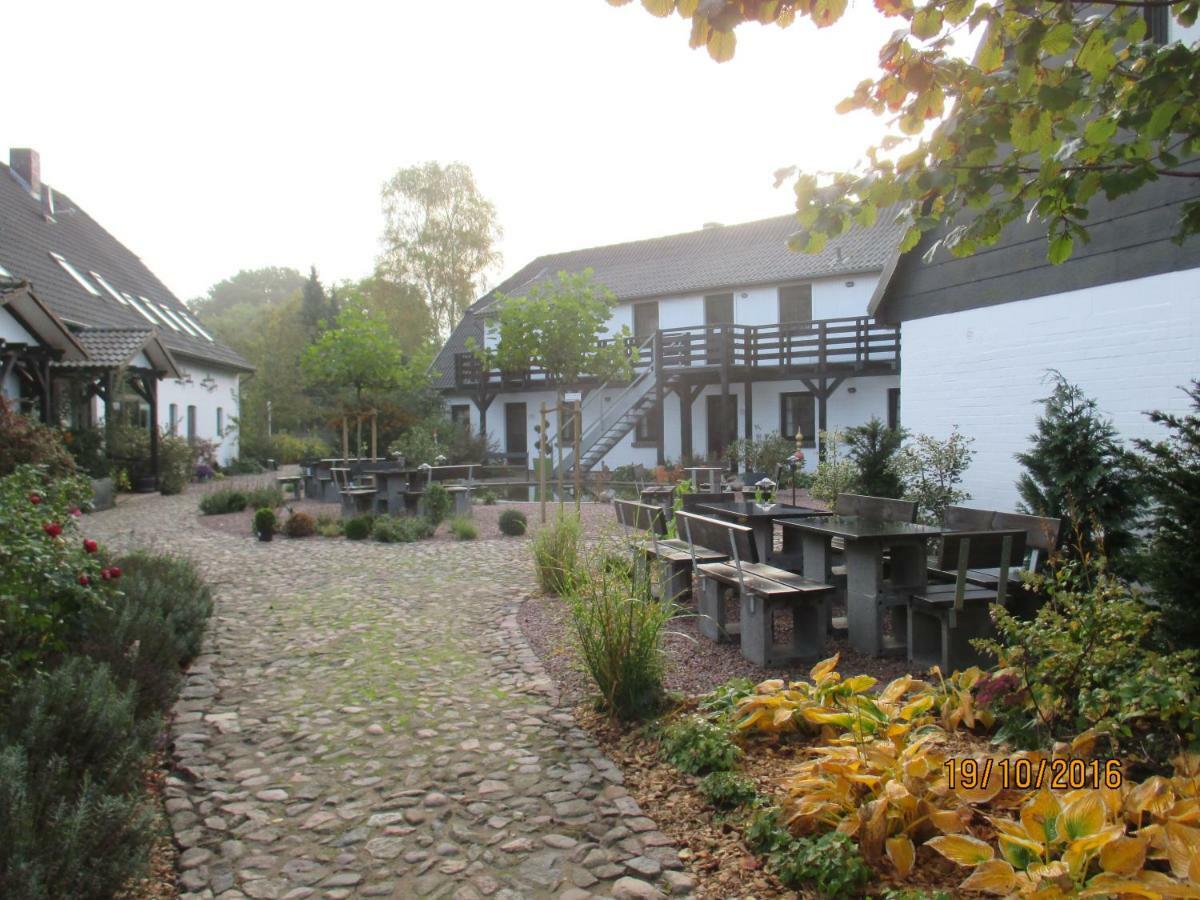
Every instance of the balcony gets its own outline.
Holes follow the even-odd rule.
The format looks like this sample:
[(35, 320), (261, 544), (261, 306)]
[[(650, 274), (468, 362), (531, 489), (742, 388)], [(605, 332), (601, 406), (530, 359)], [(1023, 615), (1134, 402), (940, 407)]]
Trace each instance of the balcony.
[[(657, 360), (663, 376), (670, 381), (682, 376), (700, 381), (717, 380), (723, 371), (736, 380), (750, 378), (775, 379), (807, 377), (896, 374), (900, 366), (900, 328), (881, 325), (866, 317), (764, 325), (712, 325), (660, 330), (638, 347), (632, 339), (625, 344), (638, 374)], [(458, 388), (477, 390), (524, 390), (550, 387), (544, 372), (535, 366), (518, 372), (483, 371), (479, 361), (471, 353), (459, 353), (455, 359), (455, 383)]]

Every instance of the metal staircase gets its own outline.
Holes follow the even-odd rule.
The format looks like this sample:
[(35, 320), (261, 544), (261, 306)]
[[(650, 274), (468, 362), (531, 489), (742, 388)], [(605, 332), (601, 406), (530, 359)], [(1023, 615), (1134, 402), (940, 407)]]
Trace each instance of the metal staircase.
[[(584, 472), (590, 471), (623, 438), (632, 430), (640, 419), (654, 408), (656, 397), (655, 387), (657, 374), (656, 366), (651, 357), (651, 362), (635, 374), (633, 380), (614, 398), (606, 402), (605, 395), (611, 393), (610, 385), (606, 383), (592, 390), (582, 404), (581, 411), (584, 430), (580, 443), (580, 465)], [(555, 469), (554, 476), (566, 476), (571, 473), (575, 465), (573, 448), (569, 444), (564, 447), (562, 461)], [(640, 351), (646, 351), (652, 341), (647, 341)]]

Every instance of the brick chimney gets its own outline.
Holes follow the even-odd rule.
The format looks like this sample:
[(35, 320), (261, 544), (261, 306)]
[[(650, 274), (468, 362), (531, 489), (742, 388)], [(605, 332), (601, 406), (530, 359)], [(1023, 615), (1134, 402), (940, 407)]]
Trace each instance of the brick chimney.
[(36, 150), (25, 148), (12, 148), (10, 151), (9, 166), (19, 176), (31, 194), (36, 198), (41, 198), (40, 157)]

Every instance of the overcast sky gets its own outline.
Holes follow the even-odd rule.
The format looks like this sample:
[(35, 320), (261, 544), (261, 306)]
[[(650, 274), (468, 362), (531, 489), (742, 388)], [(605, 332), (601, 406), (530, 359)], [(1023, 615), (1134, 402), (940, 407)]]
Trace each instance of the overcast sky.
[(850, 166), (883, 126), (868, 115), (836, 116), (832, 107), (872, 70), (891, 25), (860, 0), (838, 26), (819, 32), (805, 20), (786, 30), (743, 25), (736, 59), (720, 66), (687, 45), (690, 22), (650, 17), (637, 2), (617, 9), (600, 0), (417, 0), (298, 2), (204, 0), (196, 3), (41, 1), (5, 4), (3, 15), (5, 87), (0, 105), (2, 147), (29, 146), (41, 151), (43, 179), (75, 200), (142, 258), (182, 298), (189, 299), (242, 268), (316, 265), (326, 282), (369, 275), (380, 245), (380, 184), (398, 168), (431, 159), (467, 162), (501, 217), (504, 265), (491, 282), (544, 253), (692, 230), (709, 221), (734, 223), (792, 211), (790, 192), (773, 188), (773, 171), (792, 162), (812, 169)]

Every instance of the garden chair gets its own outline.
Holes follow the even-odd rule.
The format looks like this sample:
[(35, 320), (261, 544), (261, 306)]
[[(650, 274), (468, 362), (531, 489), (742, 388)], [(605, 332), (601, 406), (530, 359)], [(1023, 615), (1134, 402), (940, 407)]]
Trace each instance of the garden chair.
[[(742, 655), (759, 666), (768, 666), (821, 658), (825, 655), (826, 632), (833, 587), (757, 561), (753, 530), (737, 524), (681, 511), (675, 514), (693, 555), (693, 566), (700, 579), (700, 629), (705, 636), (718, 641), (740, 633)], [(724, 614), (724, 593), (727, 588), (736, 590), (740, 600), (740, 619), (736, 633)], [(701, 562), (695, 548), (716, 546), (725, 541), (730, 551), (726, 562)], [(774, 623), (777, 612), (791, 618), (791, 635), (785, 643), (775, 642)]]
[[(690, 597), (692, 553), (685, 541), (667, 538), (666, 515), (662, 506), (623, 500), (613, 500), (614, 508), (618, 522), (622, 526), (633, 553), (636, 567), (646, 562), (656, 563), (659, 574), (655, 594), (665, 601), (681, 602)], [(717, 561), (726, 559), (726, 555), (698, 547), (699, 555), (703, 561)]]
[[(921, 669), (937, 664), (945, 674), (974, 665), (987, 665), (987, 660), (969, 643), (972, 639), (990, 637), (995, 635), (989, 608), (992, 603), (1006, 604), (1010, 591), (1009, 572), (1012, 567), (1022, 565), (1025, 553), (1025, 531), (1016, 529), (951, 533), (944, 535), (937, 568), (955, 572), (954, 582), (947, 584), (931, 584), (908, 598), (908, 659)], [(996, 567), (999, 575), (995, 588), (973, 585), (969, 579), (969, 570)]]

